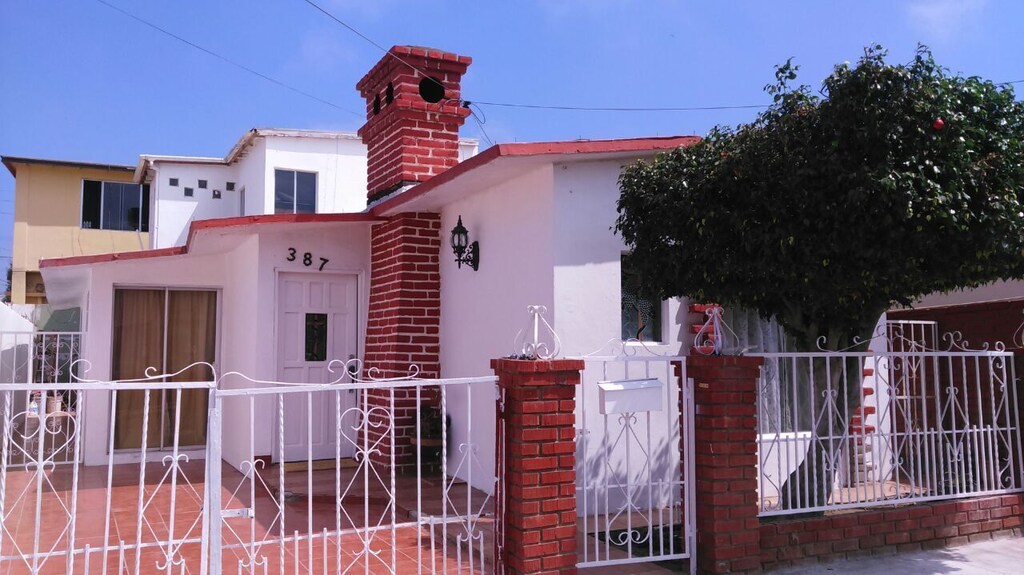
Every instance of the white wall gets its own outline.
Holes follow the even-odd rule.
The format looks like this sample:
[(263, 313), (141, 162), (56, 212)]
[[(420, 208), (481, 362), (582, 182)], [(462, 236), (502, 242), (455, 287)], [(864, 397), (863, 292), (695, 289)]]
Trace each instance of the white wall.
[[(287, 261), (289, 247), (329, 260), (322, 273), (354, 273), (360, 276), (360, 294), (359, 339), (364, 339), (368, 293), (370, 227), (365, 224), (301, 224), (249, 236), (224, 253), (204, 256), (177, 256), (124, 261), (94, 266), (88, 299), (89, 318), (82, 356), (91, 362), (91, 370), (82, 377), (107, 381), (111, 375), (113, 292), (115, 287), (167, 287), (220, 290), (219, 306), (217, 367), (220, 374), (235, 370), (257, 380), (277, 380), (275, 334), (277, 273), (284, 271), (311, 271), (300, 260)], [(237, 468), (249, 455), (249, 437), (246, 429), (255, 429), (253, 452), (257, 455), (270, 455), (276, 419), (274, 399), (267, 396), (254, 402), (255, 420), (249, 421), (247, 399), (226, 399), (224, 405), (223, 457)], [(109, 422), (109, 394), (96, 394), (87, 398), (89, 406), (85, 414), (85, 461), (88, 465), (105, 463)], [(254, 385), (239, 378), (225, 380), (225, 388), (235, 388)], [(137, 454), (125, 454), (125, 460), (137, 459)]]
[[(224, 297), (226, 280), (224, 258), (219, 255), (201, 257), (171, 257), (120, 261), (112, 264), (93, 266), (91, 282), (87, 299), (88, 316), (83, 343), (82, 358), (88, 361), (88, 371), (80, 371), (80, 378), (96, 380), (109, 380), (112, 373), (112, 328), (114, 287), (171, 287), (221, 290), (221, 302)], [(86, 465), (105, 464), (109, 436), (110, 394), (105, 392), (88, 392), (86, 396), (86, 406), (83, 424), (84, 433), (83, 456)], [(224, 322), (219, 323), (220, 344), (224, 343)], [(139, 453), (125, 455), (126, 461), (139, 460)]]
[[(492, 375), (489, 360), (512, 354), (516, 332), (528, 323), (526, 307), (531, 304), (553, 305), (552, 226), (552, 179), (550, 166), (545, 166), (450, 204), (442, 210), (441, 287), (441, 317), (440, 340), (442, 378)], [(470, 439), (466, 411), (472, 409), (472, 435), (482, 469), (474, 469), (472, 481), (477, 488), (492, 488), (495, 432), (494, 389), (490, 385), (473, 387), (471, 405), (465, 389), (451, 389), (447, 399), (452, 425), (451, 465), (457, 464), (458, 446)], [(481, 252), (479, 271), (464, 266), (458, 269), (446, 237), (460, 215), (472, 241), (479, 241)]]
[[(190, 223), (195, 220), (231, 217), (240, 215), (238, 193), (242, 183), (238, 181), (239, 171), (236, 166), (177, 163), (159, 161), (154, 164), (151, 192), (157, 200), (153, 203), (150, 239), (150, 248), (161, 248), (182, 245), (186, 242)], [(227, 191), (226, 184), (230, 181), (235, 183), (235, 191)], [(198, 185), (199, 180), (207, 180), (207, 189), (200, 189)], [(178, 178), (178, 186), (170, 186), (170, 178)], [(194, 193), (191, 197), (185, 195), (185, 188), (191, 188)], [(220, 199), (214, 198), (214, 190), (220, 190)]]
[(265, 211), (265, 195), (268, 188), (272, 190), (272, 179), (269, 185), (266, 180), (266, 143), (265, 138), (259, 137), (254, 139), (247, 153), (237, 164), (239, 183), (239, 197), (244, 196), (244, 209), (242, 215), (249, 216), (270, 213)]
[[(562, 340), (564, 355), (579, 355), (593, 352), (603, 348), (608, 353), (608, 341), (621, 338), (621, 291), (620, 260), (627, 247), (613, 229), (617, 218), (616, 203), (619, 196), (618, 178), (623, 162), (619, 161), (558, 163), (554, 167), (554, 204), (556, 223), (553, 237), (555, 297), (555, 326)], [(674, 299), (662, 303), (662, 345), (651, 346), (660, 353), (677, 353), (692, 342), (688, 331), (686, 306)]]
[[(268, 375), (259, 371), (257, 367), (259, 360), (258, 347), (267, 334), (261, 334), (259, 322), (260, 314), (258, 271), (260, 236), (253, 234), (224, 258), (225, 272), (229, 283), (222, 298), (221, 319), (223, 324), (220, 354), (221, 373), (238, 371), (256, 379)], [(253, 428), (248, 407), (244, 400), (228, 399), (222, 403), (222, 429), (227, 430), (245, 430)], [(223, 433), (222, 458), (237, 468), (241, 467), (241, 462), (249, 458), (248, 434), (233, 432)], [(230, 389), (247, 387), (246, 382), (236, 378), (226, 378), (222, 384), (223, 388)]]
[[(261, 139), (265, 140), (266, 152), (264, 181), (266, 182), (262, 199), (263, 213), (274, 214), (274, 169), (282, 169), (317, 173), (317, 213), (361, 212), (366, 208), (367, 171), (366, 148), (358, 138), (341, 134), (337, 138), (305, 138), (281, 136), (267, 136)], [(247, 193), (246, 203), (250, 201)]]

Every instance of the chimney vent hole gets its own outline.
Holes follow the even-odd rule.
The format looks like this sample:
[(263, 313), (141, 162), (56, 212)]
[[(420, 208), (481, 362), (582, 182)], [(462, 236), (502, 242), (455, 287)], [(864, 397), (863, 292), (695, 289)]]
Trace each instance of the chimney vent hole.
[(392, 103), (394, 96), (394, 87), (392, 82), (389, 82), (386, 88), (385, 95), (385, 103), (388, 104)]
[(428, 77), (423, 77), (419, 83), (419, 94), (427, 103), (438, 103), (445, 97), (444, 88), (439, 79)]
[(379, 114), (381, 107), (381, 103), (380, 96), (379, 94), (375, 96), (373, 104), (373, 114), (375, 115)]

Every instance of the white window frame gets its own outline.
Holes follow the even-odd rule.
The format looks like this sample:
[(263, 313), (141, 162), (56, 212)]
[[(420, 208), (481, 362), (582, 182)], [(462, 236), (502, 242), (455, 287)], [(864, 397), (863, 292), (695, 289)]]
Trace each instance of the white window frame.
[[(312, 213), (318, 213), (319, 205), (319, 172), (315, 171), (299, 170), (290, 168), (274, 167), (274, 183), (273, 196), (274, 200), (273, 213), (277, 213), (276, 189), (277, 171), (290, 172), (293, 174), (293, 193), (291, 213), (296, 215), (297, 203), (298, 190), (297, 181), (297, 175), (300, 173), (310, 174), (314, 175), (315, 186), (314, 193), (314, 209)], [(300, 212), (304, 214), (310, 212)]]

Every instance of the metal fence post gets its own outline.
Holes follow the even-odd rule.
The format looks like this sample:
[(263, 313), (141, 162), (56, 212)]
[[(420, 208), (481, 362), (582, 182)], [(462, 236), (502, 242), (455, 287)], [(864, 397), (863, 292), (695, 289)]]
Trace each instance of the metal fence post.
[(221, 448), (222, 400), (214, 383), (210, 393), (211, 397), (209, 414), (206, 453), (206, 479), (204, 493), (204, 524), (202, 542), (202, 557), (207, 560), (201, 564), (201, 575), (220, 575), (222, 569), (221, 550)]

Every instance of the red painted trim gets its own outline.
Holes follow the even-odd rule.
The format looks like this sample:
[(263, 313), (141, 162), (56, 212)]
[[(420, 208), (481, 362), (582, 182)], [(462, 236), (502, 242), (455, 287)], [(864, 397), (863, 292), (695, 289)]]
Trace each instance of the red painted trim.
[(546, 155), (565, 155), (668, 150), (695, 144), (701, 139), (697, 136), (675, 136), (667, 137), (603, 140), (590, 140), (528, 143), (511, 143), (497, 144), (416, 186), (371, 208), (371, 213), (378, 215), (396, 208), (407, 202), (420, 197), (437, 187), (465, 173), (483, 166), (500, 157), (524, 157)]
[(382, 221), (382, 219), (372, 214), (361, 212), (356, 213), (302, 214), (280, 214), (245, 216), (194, 221), (190, 225), (186, 246), (190, 246), (197, 232), (210, 229), (225, 229), (265, 224), (298, 223), (375, 222)]
[(203, 220), (191, 222), (186, 245), (158, 249), (46, 259), (40, 261), (39, 268), (43, 268), (90, 264), (124, 260), (141, 259), (166, 256), (181, 255), (188, 253), (197, 233), (203, 230), (237, 228), (264, 224), (285, 223), (327, 223), (354, 222), (375, 223), (383, 219), (370, 214), (360, 213), (321, 214), (280, 214), (248, 216)]
[(64, 258), (55, 258), (40, 260), (39, 269), (44, 268), (109, 262), (114, 261), (129, 260), (178, 255), (182, 255), (187, 251), (185, 246), (175, 246), (175, 247), (147, 250), (68, 257)]

